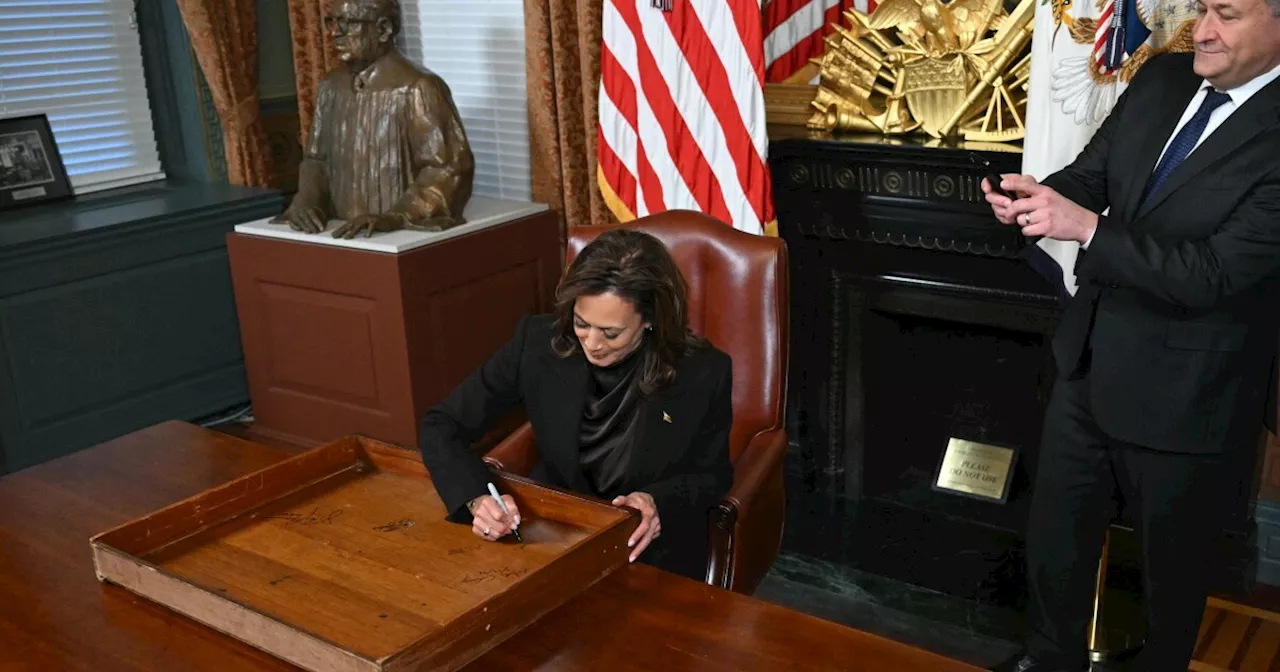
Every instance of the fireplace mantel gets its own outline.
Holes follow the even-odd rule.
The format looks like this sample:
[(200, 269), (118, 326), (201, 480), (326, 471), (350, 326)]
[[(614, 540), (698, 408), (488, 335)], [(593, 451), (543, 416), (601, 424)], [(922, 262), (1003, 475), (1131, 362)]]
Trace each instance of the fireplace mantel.
[(862, 135), (834, 136), (791, 127), (774, 127), (770, 158), (781, 235), (788, 243), (793, 269), (793, 374), (790, 388), (792, 433), (825, 479), (851, 478), (839, 463), (843, 428), (844, 374), (850, 286), (862, 284), (880, 289), (862, 300), (891, 303), (896, 310), (932, 313), (1049, 334), (1057, 321), (1058, 303), (1053, 288), (1018, 256), (1026, 243), (1018, 230), (1000, 225), (991, 215), (979, 185), (986, 171), (1020, 172), (1020, 152), (992, 150), (990, 146), (935, 148), (918, 139), (889, 139)]
[[(770, 162), (781, 237), (788, 243), (792, 264), (792, 360), (787, 421), (794, 444), (788, 460), (790, 503), (787, 544), (794, 550), (844, 562), (965, 597), (1014, 605), (1025, 599), (1021, 550), (1045, 402), (1055, 374), (1049, 343), (1063, 307), (1055, 285), (1036, 273), (1023, 257), (1028, 244), (1019, 230), (994, 220), (979, 185), (986, 172), (1020, 173), (1021, 153), (1014, 147), (989, 145), (938, 146), (926, 140), (825, 134), (794, 127), (776, 127), (771, 134)], [(1008, 503), (971, 502), (929, 490), (926, 482), (950, 435), (1017, 446), (1020, 454)], [(1250, 576), (1253, 521), (1241, 519), (1224, 530), (1233, 547), (1228, 575)]]

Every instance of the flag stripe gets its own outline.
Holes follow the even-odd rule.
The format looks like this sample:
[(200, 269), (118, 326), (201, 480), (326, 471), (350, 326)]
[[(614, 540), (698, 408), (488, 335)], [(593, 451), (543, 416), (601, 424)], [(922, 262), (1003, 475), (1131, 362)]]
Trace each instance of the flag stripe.
[[(619, 61), (608, 46), (604, 46), (601, 53), (602, 75), (602, 85), (607, 97), (619, 113), (621, 117), (634, 131), (637, 119), (636, 88), (627, 70)], [(634, 64), (634, 53), (629, 54)]]
[[(678, 170), (670, 172), (661, 170), (662, 164), (661, 149), (642, 138), (663, 190), (669, 197), (674, 191), (677, 197), (671, 207), (691, 207), (728, 221), (728, 211), (710, 168), (685, 120), (678, 109), (647, 39), (656, 31), (646, 32), (635, 5), (645, 0), (608, 0), (617, 11), (625, 28), (630, 32), (637, 57), (639, 87), (654, 116), (653, 126), (663, 132), (668, 159), (675, 165), (692, 167), (692, 172), (710, 176), (700, 184), (685, 184), (685, 191), (691, 191), (693, 203), (681, 203), (678, 183), (684, 182), (684, 175)], [(650, 126), (640, 119), (641, 128)], [(666, 45), (669, 50), (675, 45)]]
[[(653, 155), (661, 164), (662, 157), (670, 158), (665, 149), (667, 142), (646, 96), (641, 95), (637, 87), (640, 77), (638, 49), (634, 36), (619, 14), (614, 0), (607, 0), (603, 7), (604, 12), (605, 48), (610, 50), (626, 77), (632, 90), (636, 92), (636, 116), (637, 145), (635, 178), (637, 183), (636, 216), (644, 216), (652, 212), (662, 212), (667, 208), (663, 197), (664, 186), (653, 167)], [(678, 190), (681, 185), (671, 185), (673, 197), (681, 208), (695, 207), (691, 194), (686, 197), (687, 189)], [(610, 94), (606, 89), (601, 95)]]
[(765, 26), (778, 26), (785, 22), (794, 14), (804, 8), (804, 6), (813, 0), (773, 0), (767, 1), (763, 9)]
[[(647, 148), (639, 154), (637, 160), (638, 178), (642, 200), (638, 200), (637, 217), (666, 211), (668, 207), (664, 199), (664, 187), (650, 160), (651, 155), (657, 159), (657, 163), (664, 168), (664, 172), (669, 175), (674, 167), (671, 163), (669, 154), (662, 148), (664, 141), (648, 106), (644, 107), (646, 124), (645, 128), (651, 131), (645, 135), (655, 136), (646, 141), (642, 136), (641, 146), (658, 147), (655, 152), (650, 152)], [(672, 196), (674, 203), (671, 207), (675, 209), (697, 209), (693, 197), (682, 181), (669, 186), (675, 192)]]
[(749, 164), (746, 176), (741, 178), (749, 199), (756, 208), (757, 215), (761, 223), (766, 226), (774, 220), (771, 183), (767, 162), (768, 150), (767, 114), (763, 94), (764, 70), (763, 41), (763, 25), (758, 21), (743, 23), (742, 16), (748, 8), (758, 18), (759, 6), (750, 2), (727, 2), (737, 30), (737, 40), (727, 30), (715, 30), (717, 26), (727, 23), (722, 17), (726, 3), (721, 0), (696, 0), (694, 5), (706, 31), (716, 46), (716, 50), (724, 62), (726, 73), (732, 83), (733, 95), (744, 126), (752, 140), (756, 153), (748, 158)]
[(695, 209), (748, 232), (763, 233), (773, 214), (767, 162), (767, 135), (763, 95), (764, 55), (759, 0), (685, 0), (670, 4), (670, 12), (653, 7), (651, 0), (605, 0), (599, 114), (599, 165), (597, 173), (602, 192), (619, 218), (656, 213), (669, 209)]
[[(740, 126), (745, 130), (764, 118), (764, 99), (759, 93), (762, 85), (763, 69), (762, 58), (752, 59), (745, 45), (761, 40), (762, 31), (759, 23), (747, 27), (737, 26), (737, 33), (726, 30), (725, 26), (729, 25), (725, 3), (721, 0), (693, 0), (689, 3), (699, 22), (691, 31), (697, 30), (697, 36), (706, 37), (719, 61), (708, 64), (716, 76), (723, 74), (723, 80), (728, 82)], [(767, 134), (748, 134), (748, 139), (760, 160), (766, 156)], [(720, 81), (713, 82), (711, 88), (699, 78), (705, 92), (715, 92)], [(757, 49), (753, 52), (758, 56), (763, 52)], [(750, 3), (733, 3), (737, 5), (745, 5)]]
[(602, 47), (602, 87), (607, 94), (599, 96), (599, 125), (598, 159), (601, 169), (613, 192), (630, 213), (637, 212), (637, 154), (639, 141), (635, 131), (637, 117), (635, 89), (622, 66), (614, 56), (611, 50)]
[(786, 80), (806, 66), (811, 59), (820, 57), (825, 49), (824, 38), (834, 32), (833, 24), (843, 22), (842, 13), (850, 8), (869, 13), (878, 4), (873, 0), (774, 0), (765, 9), (764, 21), (766, 74), (766, 81), (775, 82)]
[[(744, 91), (741, 80), (752, 73), (747, 59), (736, 60), (740, 53), (725, 54), (729, 49), (725, 42), (737, 44), (741, 53), (741, 42), (724, 29), (716, 32), (719, 43), (714, 46), (703, 25), (716, 25), (716, 19), (721, 19), (720, 26), (732, 26), (731, 17), (718, 13), (724, 3), (704, 2), (702, 11), (707, 15), (706, 23), (695, 11), (694, 3), (681, 3), (679, 11), (667, 12), (667, 22), (674, 35), (682, 35), (681, 51), (688, 57), (684, 60), (697, 80), (698, 92), (722, 92), (706, 96), (706, 102), (715, 115), (724, 145), (718, 144), (714, 124), (707, 124), (706, 142), (711, 145), (713, 153), (718, 153), (721, 147), (726, 150), (735, 169), (733, 178), (716, 172), (725, 188), (726, 196), (733, 200), (731, 181), (741, 186), (758, 182), (763, 167), (764, 133), (753, 138), (744, 120), (744, 111), (754, 112), (750, 93)], [(750, 217), (744, 212), (735, 212), (734, 220), (759, 223), (763, 213), (763, 204), (743, 194), (741, 206), (750, 209)], [(726, 70), (726, 63), (733, 61), (733, 70), (740, 74), (736, 83)], [(695, 106), (697, 95), (691, 93)]]
[[(755, 74), (758, 86), (763, 86), (766, 62), (763, 50), (754, 46), (761, 43), (763, 38), (760, 1), (752, 2), (736, 1), (730, 0), (727, 4), (732, 15), (736, 30), (742, 41), (742, 46), (751, 64), (751, 69)], [(700, 8), (707, 3), (701, 1)], [(725, 3), (721, 0), (720, 5)]]
[[(706, 213), (724, 221), (738, 221), (746, 202), (736, 175), (723, 128), (712, 122), (707, 113), (710, 106), (678, 44), (674, 40), (662, 12), (635, 12), (636, 25), (646, 42), (640, 50), (642, 81), (649, 81), (653, 93), (670, 96), (672, 115), (664, 127), (675, 129), (675, 136), (668, 134), (671, 152), (677, 166), (688, 166), (693, 162), (693, 170), (678, 171)], [(731, 210), (728, 202), (734, 202), (738, 207)]]
[(597, 152), (599, 161), (598, 178), (606, 203), (619, 219), (628, 219), (635, 216), (637, 195), (637, 183), (632, 173), (622, 168), (621, 161), (605, 141), (602, 133), (600, 133)]
[[(840, 0), (808, 0), (783, 20), (775, 24), (765, 24), (773, 26), (765, 40), (765, 57), (771, 67), (776, 60), (794, 50), (798, 45), (811, 39), (823, 29), (827, 8), (839, 5)], [(771, 5), (786, 4), (783, 0), (775, 0)]]
[(601, 120), (597, 150), (599, 163), (616, 196), (633, 213), (637, 210), (636, 195), (637, 184), (634, 176), (637, 172), (636, 159), (638, 140), (633, 129), (621, 119), (621, 115), (606, 96), (600, 96), (600, 108)]

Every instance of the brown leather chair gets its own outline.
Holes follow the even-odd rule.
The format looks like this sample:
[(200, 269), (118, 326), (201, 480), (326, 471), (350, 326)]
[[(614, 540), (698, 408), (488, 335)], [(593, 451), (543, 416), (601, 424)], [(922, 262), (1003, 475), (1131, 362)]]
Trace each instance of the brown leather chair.
[[(709, 517), (710, 553), (706, 581), (711, 584), (750, 595), (774, 562), (780, 546), (785, 516), (783, 465), (789, 442), (783, 424), (789, 351), (789, 270), (786, 246), (780, 239), (742, 233), (704, 214), (688, 211), (670, 211), (636, 220), (624, 226), (652, 233), (666, 244), (688, 282), (691, 327), (733, 358), (733, 423), (730, 434), (730, 451), (735, 473), (732, 489)], [(512, 473), (529, 473), (538, 455), (531, 427), (526, 423), (484, 456), (491, 464)], [(609, 227), (586, 227), (570, 230), (566, 266), (585, 245)]]

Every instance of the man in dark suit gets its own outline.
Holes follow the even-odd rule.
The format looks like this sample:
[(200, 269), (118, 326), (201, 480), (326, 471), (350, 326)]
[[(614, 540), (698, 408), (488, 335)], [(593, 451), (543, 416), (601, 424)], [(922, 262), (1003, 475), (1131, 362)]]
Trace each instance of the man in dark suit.
[(1076, 161), (1038, 184), (1031, 176), (1004, 175), (1001, 186), (1017, 198), (1002, 197), (984, 183), (987, 199), (1001, 222), (1020, 225), (1024, 233), (1083, 244), (1075, 272), (1081, 287), (1068, 306), (1052, 345), (1060, 374), (1047, 411), (1027, 543), (1033, 629), (1026, 656), (1010, 670), (1084, 670), (1095, 574), (1113, 498), (1119, 496), (1133, 513), (1144, 547), (1148, 637), (1136, 667), (1157, 672), (1187, 670), (1204, 607), (1211, 567), (1206, 565), (1218, 531), (1242, 500), (1239, 486), (1263, 427), (1280, 320), (1280, 76), (1280, 0), (1204, 0), (1195, 29), (1196, 53), (1158, 56), (1144, 66)]

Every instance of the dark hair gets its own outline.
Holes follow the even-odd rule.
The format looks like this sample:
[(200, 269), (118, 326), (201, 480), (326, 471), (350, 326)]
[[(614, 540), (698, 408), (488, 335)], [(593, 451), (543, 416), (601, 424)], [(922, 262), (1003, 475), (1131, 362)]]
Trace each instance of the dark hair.
[(641, 355), (638, 383), (642, 394), (651, 395), (674, 381), (677, 361), (692, 349), (704, 346), (706, 341), (691, 331), (688, 325), (686, 281), (664, 244), (652, 235), (629, 229), (613, 229), (600, 235), (580, 252), (569, 267), (557, 288), (555, 334), (552, 340), (552, 348), (561, 357), (570, 357), (582, 350), (574, 331), (574, 306), (579, 297), (611, 293), (631, 303), (652, 328), (643, 337), (648, 343)]

